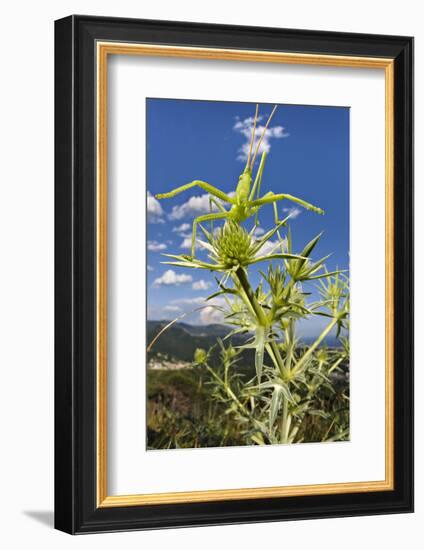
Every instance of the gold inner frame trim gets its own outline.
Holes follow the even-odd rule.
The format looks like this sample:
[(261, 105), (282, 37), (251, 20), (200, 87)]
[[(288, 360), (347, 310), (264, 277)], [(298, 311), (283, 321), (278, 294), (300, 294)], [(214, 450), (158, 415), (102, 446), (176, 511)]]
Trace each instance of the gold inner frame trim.
[[(359, 57), (209, 48), (167, 46), (146, 44), (98, 41), (96, 45), (97, 63), (97, 256), (97, 374), (97, 507), (137, 506), (153, 504), (165, 504), (280, 497), (384, 491), (394, 490), (394, 195), (394, 60), (389, 58)], [(233, 489), (109, 496), (107, 490), (107, 103), (107, 63), (109, 55), (127, 55), (255, 62), (380, 69), (385, 70), (385, 188), (385, 263), (386, 267), (385, 318), (386, 341), (385, 346), (385, 480), (374, 481)]]

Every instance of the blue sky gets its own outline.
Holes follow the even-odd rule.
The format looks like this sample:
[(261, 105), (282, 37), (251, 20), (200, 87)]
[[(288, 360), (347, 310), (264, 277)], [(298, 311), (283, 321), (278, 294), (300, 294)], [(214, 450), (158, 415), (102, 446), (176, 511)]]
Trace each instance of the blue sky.
[[(202, 179), (227, 192), (233, 191), (245, 164), (245, 154), (251, 122), (256, 104), (249, 103), (154, 99), (147, 99), (147, 135), (148, 243), (148, 318), (153, 319), (171, 319), (198, 306), (216, 287), (213, 275), (206, 271), (191, 270), (163, 265), (163, 253), (189, 253), (188, 244), (194, 217), (209, 211), (207, 195), (196, 187), (171, 199), (157, 201), (153, 196), (160, 192), (166, 192), (195, 179)], [(286, 200), (278, 203), (280, 217), (292, 209), (293, 214), (291, 225), (295, 252), (299, 252), (305, 244), (319, 232), (325, 231), (314, 253), (316, 259), (332, 252), (327, 264), (329, 269), (347, 269), (349, 262), (349, 108), (280, 104), (276, 111), (262, 145), (268, 152), (262, 183), (262, 192), (289, 193), (325, 209), (325, 216), (320, 216)], [(219, 321), (219, 314), (209, 309), (187, 316), (186, 322), (203, 324)], [(273, 206), (266, 206), (260, 210), (260, 225), (265, 231), (273, 225)], [(260, 104), (261, 126), (272, 109), (272, 105)], [(319, 327), (319, 319), (311, 322), (306, 333), (315, 333)], [(253, 269), (251, 276), (254, 282), (258, 282), (258, 273)], [(198, 251), (199, 257), (207, 255), (202, 251)]]

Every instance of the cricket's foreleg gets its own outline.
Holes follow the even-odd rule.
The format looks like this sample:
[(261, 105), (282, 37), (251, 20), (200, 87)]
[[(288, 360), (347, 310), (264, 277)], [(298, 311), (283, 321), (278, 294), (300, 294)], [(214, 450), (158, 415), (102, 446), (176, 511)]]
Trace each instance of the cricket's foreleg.
[(210, 205), (210, 209), (212, 213), (212, 205), (216, 206), (216, 208), (222, 212), (226, 212), (226, 211), (222, 204), (218, 201), (212, 197), (210, 197), (209, 201)]
[(193, 258), (195, 255), (195, 246), (197, 231), (197, 224), (207, 221), (211, 221), (221, 219), (228, 218), (228, 211), (214, 213), (202, 215), (194, 219), (192, 229), (192, 245), (191, 254)]
[(196, 180), (192, 182), (181, 186), (167, 193), (156, 194), (156, 199), (162, 199), (171, 198), (185, 191), (194, 187), (199, 187), (208, 193), (227, 203), (234, 204), (235, 200), (220, 190), (206, 182), (200, 180)]
[(273, 192), (269, 192), (261, 198), (254, 201), (251, 204), (252, 207), (265, 205), (266, 204), (271, 204), (283, 200), (289, 200), (302, 206), (307, 209), (315, 212), (319, 214), (324, 214), (323, 210), (303, 200), (293, 196), (289, 194), (274, 194)]
[[(287, 216), (283, 219), (279, 219), (278, 211), (277, 202), (273, 202), (272, 204), (273, 206), (274, 216), (274, 220), (276, 225), (280, 224), (284, 222), (287, 222), (290, 216)], [(284, 224), (285, 226), (285, 223)]]
[(273, 204), (274, 216), (274, 220), (276, 225), (277, 225), (281, 222), (280, 221), (278, 217), (278, 211), (277, 204), (275, 201)]
[[(225, 208), (223, 207), (221, 202), (212, 197), (209, 197), (209, 209), (212, 214), (213, 210), (213, 206), (215, 206), (218, 210), (222, 212), (226, 212)], [(213, 220), (211, 220), (211, 233), (213, 234), (214, 231), (214, 227)]]
[[(284, 220), (279, 220), (278, 213), (277, 203), (275, 202), (271, 204), (273, 204), (274, 216), (275, 224), (277, 225), (281, 224)], [(282, 238), (279, 230), (277, 230), (277, 234), (279, 241), (281, 244), (281, 253), (283, 253), (285, 252)], [(284, 222), (283, 225), (284, 226), (285, 226)]]

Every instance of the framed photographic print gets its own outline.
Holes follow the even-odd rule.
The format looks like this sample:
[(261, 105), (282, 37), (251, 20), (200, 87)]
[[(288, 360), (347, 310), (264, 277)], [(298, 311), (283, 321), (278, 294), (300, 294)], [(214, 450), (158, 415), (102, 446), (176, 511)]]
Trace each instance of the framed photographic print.
[(125, 530), (405, 512), (413, 510), (413, 289), (412, 215), (413, 163), (412, 106), (413, 39), (403, 37), (71, 16), (55, 23), (55, 276), (56, 280), (55, 371), (55, 527), (73, 534)]

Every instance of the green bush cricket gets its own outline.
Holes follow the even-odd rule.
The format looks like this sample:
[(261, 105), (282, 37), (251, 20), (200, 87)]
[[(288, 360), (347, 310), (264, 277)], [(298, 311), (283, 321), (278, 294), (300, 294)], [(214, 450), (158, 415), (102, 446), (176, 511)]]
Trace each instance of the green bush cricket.
[[(199, 216), (193, 221), (191, 254), (194, 258), (197, 228), (197, 224), (208, 221), (212, 222), (218, 220), (230, 220), (240, 224), (255, 215), (255, 224), (257, 224), (257, 217), (259, 209), (266, 204), (273, 204), (275, 223), (279, 223), (277, 207), (276, 202), (283, 200), (289, 200), (317, 213), (324, 214), (323, 210), (301, 199), (289, 194), (275, 193), (271, 191), (260, 197), (260, 189), (267, 154), (264, 150), (254, 181), (252, 175), (256, 158), (262, 142), (277, 106), (275, 106), (268, 119), (256, 146), (254, 154), (252, 155), (258, 116), (259, 105), (256, 105), (256, 109), (247, 161), (244, 169), (240, 176), (233, 197), (203, 180), (196, 180), (176, 188), (166, 193), (157, 194), (155, 198), (160, 199), (171, 198), (193, 187), (198, 187), (210, 194), (210, 203), (214, 205), (218, 211)], [(227, 211), (223, 203), (231, 206)]]

